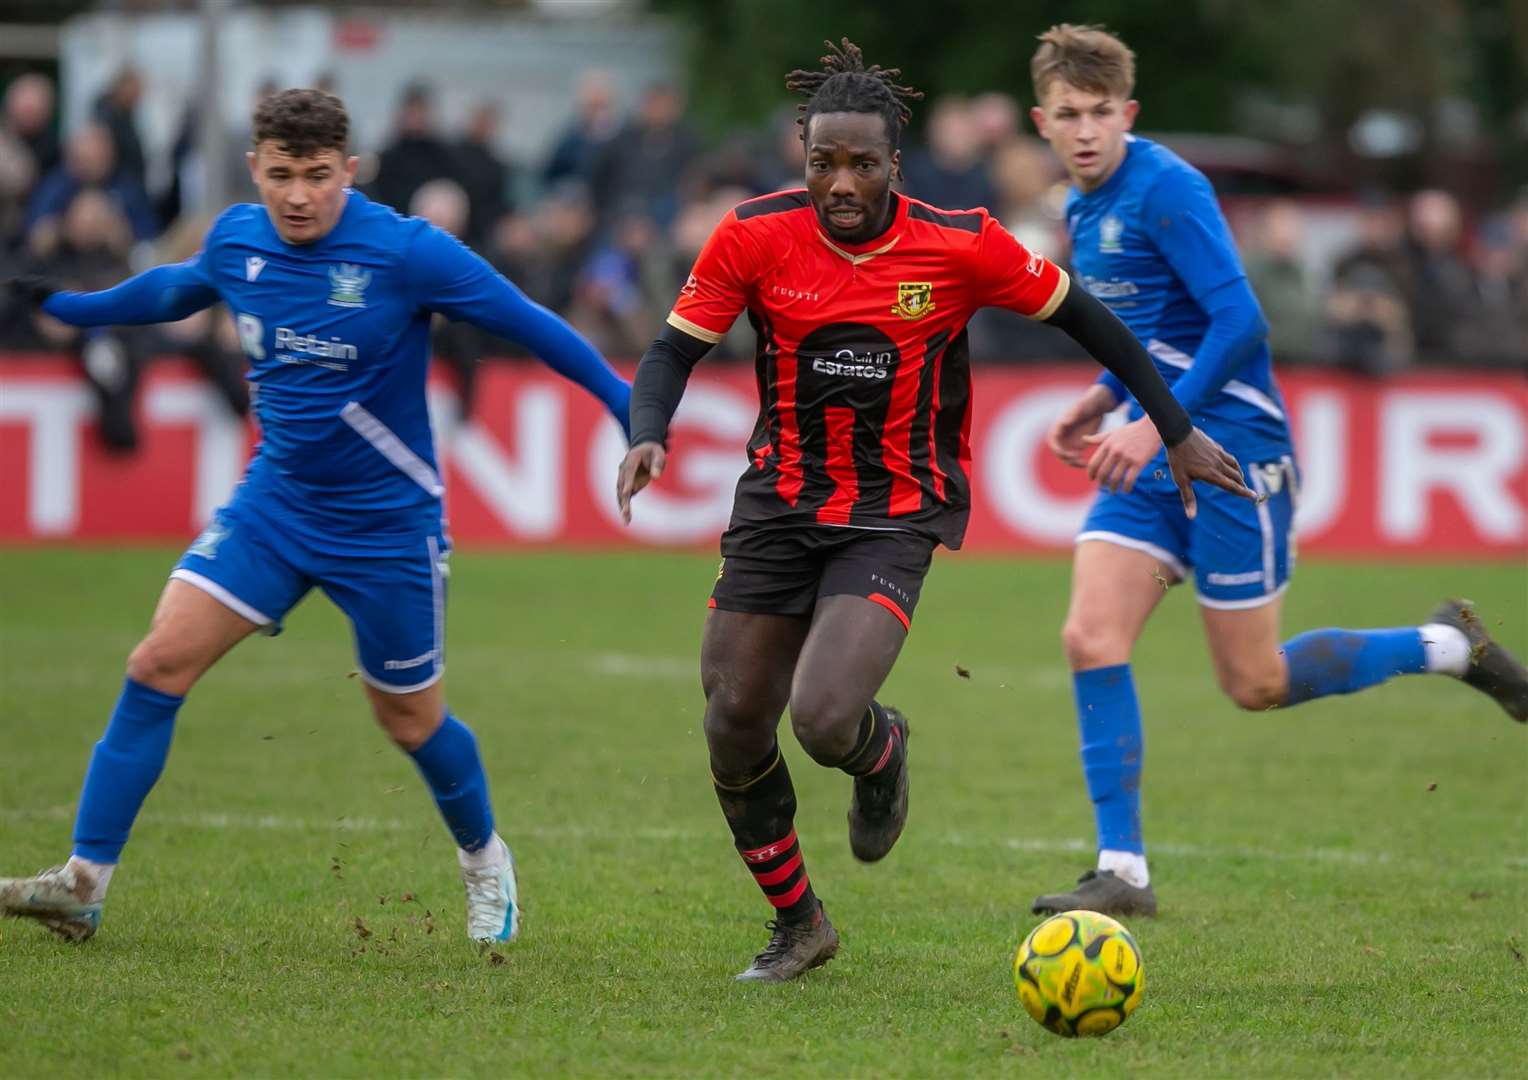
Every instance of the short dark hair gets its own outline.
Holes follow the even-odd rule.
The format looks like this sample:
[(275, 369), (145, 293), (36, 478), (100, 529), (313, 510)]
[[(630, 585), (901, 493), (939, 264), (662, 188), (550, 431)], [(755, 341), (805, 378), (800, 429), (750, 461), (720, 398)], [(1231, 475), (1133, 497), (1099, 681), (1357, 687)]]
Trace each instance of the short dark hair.
[(808, 94), (808, 101), (798, 106), (803, 141), (807, 136), (811, 118), (819, 113), (850, 112), (877, 114), (884, 118), (887, 135), (894, 150), (899, 146), (901, 132), (911, 119), (910, 101), (923, 99), (923, 92), (897, 83), (902, 70), (874, 65), (866, 67), (861, 49), (844, 37), (839, 45), (825, 41), (829, 54), (821, 58), (822, 67), (819, 71), (795, 70), (786, 76), (786, 89)]
[(349, 120), (343, 103), (334, 95), (311, 89), (288, 89), (268, 97), (257, 106), (253, 120), (253, 142), (255, 146), (268, 141), (274, 142), (283, 152), (299, 158), (308, 157), (325, 150), (334, 149), (344, 153), (348, 145)]

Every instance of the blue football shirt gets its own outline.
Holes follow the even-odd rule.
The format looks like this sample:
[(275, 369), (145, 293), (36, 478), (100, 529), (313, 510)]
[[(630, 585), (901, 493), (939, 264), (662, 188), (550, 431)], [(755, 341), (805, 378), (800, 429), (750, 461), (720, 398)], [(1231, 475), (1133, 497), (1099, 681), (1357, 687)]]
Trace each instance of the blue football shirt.
[(337, 555), (378, 555), (410, 551), (422, 532), (439, 531), (442, 484), (437, 468), (425, 393), (432, 312), (463, 320), (524, 343), (557, 370), (587, 386), (626, 427), (630, 387), (564, 321), (532, 302), (459, 241), (419, 218), (407, 218), (350, 190), (340, 218), (330, 233), (308, 245), (283, 242), (262, 205), (233, 205), (215, 221), (199, 254), (183, 263), (153, 269), (103, 293), (56, 293), (43, 306), (50, 314), (79, 325), (171, 321), (223, 299), (233, 315), (247, 360), (262, 439), (238, 494), (313, 549)]
[[(1167, 148), (1141, 137), (1127, 135), (1125, 159), (1106, 183), (1088, 194), (1072, 188), (1066, 206), (1075, 280), (1110, 307), (1147, 348), (1168, 385), (1175, 385), (1194, 360), (1211, 322), (1203, 303), (1213, 292), (1246, 277), (1230, 232), (1207, 178)], [(1243, 357), (1227, 382), (1190, 409), (1194, 422), (1241, 460), (1271, 460), (1292, 452), (1285, 406), (1272, 372), (1270, 350), (1263, 339)], [(1131, 418), (1144, 415), (1138, 404), (1131, 402)]]

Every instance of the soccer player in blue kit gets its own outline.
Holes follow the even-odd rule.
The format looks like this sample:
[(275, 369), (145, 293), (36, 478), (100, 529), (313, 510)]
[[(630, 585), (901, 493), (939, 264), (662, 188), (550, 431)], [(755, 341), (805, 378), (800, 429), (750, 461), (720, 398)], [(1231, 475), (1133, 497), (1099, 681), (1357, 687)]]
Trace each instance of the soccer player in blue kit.
[(1280, 644), (1281, 599), (1294, 567), (1293, 517), (1299, 479), (1284, 404), (1273, 376), (1264, 319), (1207, 179), (1166, 148), (1128, 133), (1136, 116), (1133, 53), (1102, 28), (1062, 25), (1042, 34), (1030, 68), (1038, 103), (1031, 117), (1061, 159), (1074, 183), (1066, 208), (1075, 279), (1106, 303), (1144, 344), (1194, 422), (1238, 458), (1260, 501), (1253, 503), (1207, 487), (1191, 517), (1163, 465), (1160, 441), (1133, 401), (1128, 424), (1100, 434), (1101, 420), (1130, 396), (1115, 377), (1106, 373), (1057, 419), (1047, 436), (1050, 449), (1065, 463), (1086, 468), (1101, 490), (1077, 538), (1070, 608), (1061, 637), (1073, 676), (1085, 776), (1096, 814), (1099, 862), (1068, 892), (1036, 898), (1036, 914), (1082, 909), (1125, 915), (1156, 913), (1140, 824), (1142, 724), (1130, 666), (1131, 649), (1169, 584), (1192, 575), (1220, 687), (1236, 704), (1251, 711), (1287, 707), (1324, 696), (1355, 692), (1404, 673), (1452, 674), (1494, 698), (1515, 720), (1528, 721), (1528, 670), (1492, 640), (1467, 602), (1446, 601), (1420, 626), (1370, 630), (1320, 629)]
[(349, 120), (340, 99), (314, 90), (288, 90), (264, 101), (256, 111), (250, 165), (263, 205), (234, 205), (215, 221), (199, 254), (183, 263), (157, 267), (101, 293), (59, 292), (38, 278), (13, 281), (10, 286), (62, 321), (81, 326), (169, 322), (223, 300), (233, 313), (248, 362), (263, 439), (239, 487), (173, 569), (146, 636), (130, 655), (123, 689), (85, 775), (68, 863), (29, 878), (0, 879), (0, 912), (34, 918), (70, 940), (88, 939), (99, 927), (103, 899), (133, 821), (166, 762), (177, 711), (196, 680), (238, 642), (257, 631), (272, 634), (309, 589), (320, 587), (351, 619), (365, 692), (381, 728), (414, 760), (458, 845), (470, 939), (512, 941), (520, 919), (513, 859), (494, 827), (487, 783), (474, 734), (446, 708), (443, 685), (447, 541), (426, 400), (430, 313), (461, 319), (524, 344), (558, 372), (586, 387), (626, 427), (630, 387), (560, 318), (534, 303), (456, 240), (420, 219), (405, 218), (350, 189), (358, 159), (347, 155)]

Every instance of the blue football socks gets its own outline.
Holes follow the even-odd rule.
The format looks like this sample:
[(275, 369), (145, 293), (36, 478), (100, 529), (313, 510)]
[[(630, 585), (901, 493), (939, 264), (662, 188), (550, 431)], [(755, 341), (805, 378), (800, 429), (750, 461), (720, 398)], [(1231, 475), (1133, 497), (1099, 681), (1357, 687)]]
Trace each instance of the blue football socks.
[(439, 729), (422, 745), (410, 754), (430, 788), (441, 813), (459, 847), (469, 852), (479, 851), (493, 837), (494, 825), (486, 777), (479, 754), (477, 742), (471, 730), (448, 713)]
[(1416, 627), (1357, 631), (1329, 628), (1304, 633), (1287, 642), (1283, 648), (1289, 675), (1289, 685), (1285, 706), (1291, 706), (1328, 695), (1352, 693), (1383, 682), (1397, 675), (1422, 673), (1428, 669), (1422, 630)]
[(1094, 805), (1099, 850), (1144, 853), (1140, 813), (1140, 786), (1143, 744), (1140, 710), (1129, 663), (1073, 673), (1073, 679), (1081, 742), (1081, 755), (1088, 789)]
[(167, 759), (177, 712), (185, 698), (160, 692), (127, 677), (103, 737), (94, 748), (81, 793), (74, 833), (74, 855), (101, 864), (116, 864), (140, 808), (161, 773)]

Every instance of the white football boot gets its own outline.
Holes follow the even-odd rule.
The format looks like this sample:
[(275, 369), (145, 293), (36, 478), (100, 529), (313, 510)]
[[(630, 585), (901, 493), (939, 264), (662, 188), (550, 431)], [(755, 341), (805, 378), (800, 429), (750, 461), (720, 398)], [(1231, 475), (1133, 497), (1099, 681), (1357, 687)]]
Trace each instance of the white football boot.
[(87, 869), (70, 864), (49, 868), (30, 878), (0, 878), (0, 915), (35, 919), (57, 934), (72, 941), (80, 942), (92, 937), (99, 928), (103, 903), (97, 895), (97, 882)]
[(470, 939), (479, 943), (512, 942), (519, 934), (521, 913), (518, 903), (516, 872), (511, 852), (496, 832), (483, 851), (476, 853), (458, 852), (467, 899), (467, 932)]

